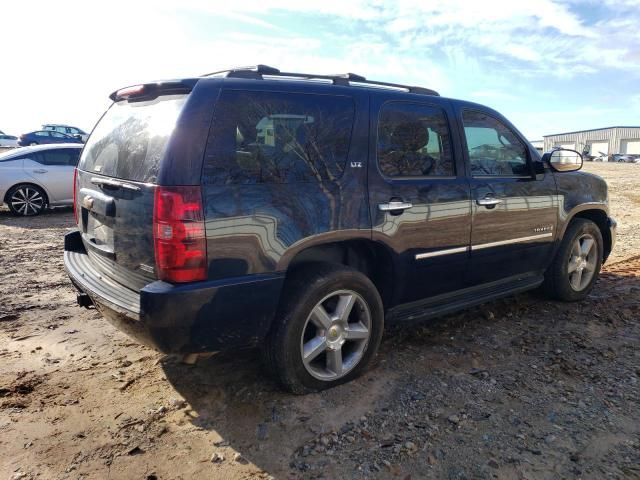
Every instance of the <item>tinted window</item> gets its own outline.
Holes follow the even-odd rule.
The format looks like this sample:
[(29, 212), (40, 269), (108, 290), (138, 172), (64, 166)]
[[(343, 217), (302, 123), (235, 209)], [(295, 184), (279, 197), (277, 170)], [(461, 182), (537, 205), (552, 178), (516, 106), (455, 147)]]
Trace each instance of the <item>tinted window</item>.
[(123, 101), (113, 104), (97, 125), (84, 149), (79, 168), (87, 171), (124, 179), (145, 182), (156, 182), (160, 161), (164, 154), (166, 146), (187, 96), (182, 94), (174, 96), (162, 96), (152, 101), (130, 103)]
[(77, 166), (80, 149), (56, 149), (43, 152), (40, 152), (29, 157), (33, 160), (44, 165), (53, 166)]
[(221, 184), (291, 183), (335, 180), (342, 175), (347, 158), (354, 115), (354, 105), (352, 99), (345, 97), (322, 95), (261, 92), (224, 91), (216, 108), (214, 127), (212, 135), (214, 146), (208, 153), (205, 169), (205, 180), (210, 183)]
[(450, 134), (445, 113), (440, 108), (416, 104), (404, 103), (390, 103), (383, 106), (381, 111), (378, 129), (378, 140), (377, 155), (379, 167), (383, 175), (391, 177), (451, 176), (455, 174), (452, 153)]
[(80, 157), (81, 149), (73, 149), (71, 150), (70, 151), (70, 158), (69, 156), (70, 165), (74, 167), (77, 167)]
[(531, 172), (527, 164), (527, 149), (524, 143), (517, 137), (513, 131), (496, 119), (483, 113), (475, 111), (464, 111), (463, 116), (464, 127), (472, 175), (477, 176), (529, 176)]
[(67, 138), (66, 135), (63, 134), (59, 132), (55, 131), (56, 132), (50, 132), (50, 134), (52, 137), (61, 138)]

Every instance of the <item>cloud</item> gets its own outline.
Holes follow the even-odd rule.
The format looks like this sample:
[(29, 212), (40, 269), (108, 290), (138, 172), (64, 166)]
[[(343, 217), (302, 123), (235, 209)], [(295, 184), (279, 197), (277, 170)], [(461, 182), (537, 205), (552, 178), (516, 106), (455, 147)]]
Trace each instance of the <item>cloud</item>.
[[(378, 35), (332, 32), (322, 35), (313, 35), (301, 28), (294, 29), (295, 18), (289, 17), (285, 25), (277, 24), (277, 14), (266, 15), (271, 9), (258, 2), (247, 1), (255, 8), (226, 8), (219, 14), (220, 5), (190, 0), (178, 6), (173, 2), (161, 0), (150, 8), (149, 4), (115, 0), (108, 3), (92, 3), (70, 2), (62, 12), (58, 4), (42, 3), (37, 6), (39, 15), (30, 17), (28, 34), (22, 22), (4, 22), (0, 34), (0, 44), (16, 46), (12, 50), (19, 66), (3, 68), (0, 92), (0, 128), (16, 133), (37, 129), (42, 123), (53, 122), (76, 124), (81, 128), (90, 129), (108, 105), (108, 94), (119, 87), (157, 79), (194, 76), (234, 66), (262, 63), (271, 64), (283, 70), (324, 73), (354, 72), (376, 79), (401, 82), (410, 81), (434, 88), (444, 88), (449, 84), (442, 68), (428, 58), (406, 51), (394, 50)], [(295, 2), (281, 2), (281, 9), (289, 8), (301, 14), (339, 16), (355, 6), (340, 8), (340, 2), (329, 1), (305, 7)], [(32, 6), (12, 1), (3, 12), (3, 18), (22, 18)], [(364, 18), (373, 18), (376, 14), (374, 7), (363, 6)]]
[(500, 100), (513, 101), (518, 99), (518, 96), (503, 90), (478, 90), (472, 91), (469, 95), (471, 100), (476, 100), (480, 101), (489, 100), (495, 101), (496, 100)]
[[(634, 61), (640, 49), (640, 9), (640, 0), (605, 0), (603, 5), (609, 11), (605, 18), (590, 27), (580, 15), (578, 6), (591, 3), (596, 4), (595, 0), (576, 0), (563, 2), (556, 0), (535, 0), (516, 2), (509, 0), (484, 0), (480, 2), (465, 0), (379, 0), (371, 2), (356, 0), (347, 2), (334, 0), (275, 0), (268, 2), (260, 0), (247, 0), (220, 7), (219, 2), (208, 2), (204, 0), (183, 0), (180, 8), (196, 11), (214, 12), (223, 11), (257, 21), (270, 15), (285, 13), (290, 16), (317, 17), (325, 21), (341, 21), (353, 25), (354, 29), (374, 37), (374, 43), (383, 42), (397, 54), (424, 55), (424, 50), (450, 58), (458, 56), (456, 51), (467, 52), (480, 49), (483, 55), (493, 55), (496, 61), (505, 65), (519, 61), (518, 70), (525, 75), (546, 75), (568, 78), (603, 68), (609, 68), (636, 73), (640, 72), (640, 62)], [(162, 0), (160, 4), (168, 8), (174, 8), (172, 4)], [(626, 13), (619, 17), (620, 10)]]
[[(304, 0), (246, 0), (235, 2), (215, 0), (180, 0), (86, 2), (71, 0), (62, 9), (58, 3), (15, 0), (3, 3), (4, 20), (0, 33), (0, 44), (15, 55), (15, 63), (3, 65), (0, 93), (0, 128), (20, 132), (50, 121), (75, 123), (89, 129), (108, 104), (107, 94), (120, 86), (161, 78), (191, 76), (239, 65), (265, 63), (287, 70), (323, 73), (351, 71), (370, 78), (432, 87), (447, 95), (491, 99), (498, 106), (524, 102), (523, 98), (542, 97), (558, 83), (566, 85), (570, 79), (584, 85), (591, 78), (626, 78), (640, 81), (640, 0), (533, 0), (529, 1), (485, 0), (478, 2), (467, 0)], [(591, 5), (601, 18), (587, 20), (584, 5)], [(29, 17), (28, 30), (21, 20)]]

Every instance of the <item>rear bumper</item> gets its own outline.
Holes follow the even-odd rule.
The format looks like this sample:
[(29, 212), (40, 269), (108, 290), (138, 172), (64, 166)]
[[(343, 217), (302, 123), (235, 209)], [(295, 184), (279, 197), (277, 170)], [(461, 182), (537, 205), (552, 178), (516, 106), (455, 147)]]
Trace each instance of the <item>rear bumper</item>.
[(228, 350), (257, 344), (265, 337), (275, 314), (284, 278), (283, 274), (269, 274), (251, 275), (216, 281), (210, 281), (179, 285), (156, 281), (145, 286), (140, 292), (136, 292), (108, 279), (96, 270), (83, 245), (79, 231), (65, 235), (64, 263), (66, 271), (75, 287), (88, 296), (103, 316), (116, 327), (144, 344), (166, 353), (193, 353)]

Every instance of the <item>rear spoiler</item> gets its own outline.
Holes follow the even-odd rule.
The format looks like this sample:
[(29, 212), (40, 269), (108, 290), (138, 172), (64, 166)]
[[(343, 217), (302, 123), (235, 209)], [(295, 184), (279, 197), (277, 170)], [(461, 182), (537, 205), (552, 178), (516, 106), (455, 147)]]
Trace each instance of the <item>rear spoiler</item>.
[(197, 81), (197, 79), (190, 81), (186, 80), (163, 82), (142, 84), (129, 86), (115, 91), (109, 95), (110, 99), (115, 102), (123, 100), (132, 101), (145, 101), (152, 100), (161, 95), (186, 94), (191, 92)]

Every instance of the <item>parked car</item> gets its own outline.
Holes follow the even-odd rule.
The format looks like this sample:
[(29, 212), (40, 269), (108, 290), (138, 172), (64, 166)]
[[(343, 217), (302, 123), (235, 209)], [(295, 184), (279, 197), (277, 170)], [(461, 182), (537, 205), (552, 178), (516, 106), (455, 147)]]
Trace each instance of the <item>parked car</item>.
[(613, 161), (615, 162), (628, 163), (636, 163), (637, 159), (639, 156), (638, 155), (628, 154), (614, 154), (613, 157)]
[(73, 201), (73, 181), (74, 171), (77, 164), (82, 146), (77, 144), (61, 144), (26, 147), (0, 153), (0, 197), (14, 215), (23, 216), (31, 216), (40, 214), (46, 207), (53, 207), (71, 205)]
[(594, 161), (597, 162), (605, 162), (609, 161), (609, 157), (607, 153), (602, 152), (598, 152), (598, 155), (594, 157)]
[(0, 134), (0, 147), (17, 147), (18, 145), (18, 137), (4, 134)]
[(72, 136), (58, 132), (41, 130), (20, 135), (17, 143), (21, 146), (30, 146), (42, 144), (65, 143), (82, 143), (81, 140)]
[(62, 124), (46, 124), (42, 126), (43, 130), (55, 131), (78, 138), (78, 139), (85, 143), (89, 135), (89, 134), (82, 130), (76, 127)]
[(409, 322), (440, 315), (543, 285), (551, 297), (570, 302), (586, 298), (615, 243), (616, 222), (609, 216), (606, 182), (596, 176), (575, 171), (583, 166), (579, 152), (559, 150), (541, 156), (503, 115), (483, 105), (441, 97), (431, 89), (369, 81), (358, 75), (327, 76), (287, 73), (263, 65), (177, 81), (130, 86), (112, 93), (113, 104), (98, 123), (84, 149), (77, 172), (74, 203), (78, 230), (65, 236), (64, 264), (82, 306), (97, 305), (99, 312), (125, 332), (162, 352), (181, 354), (190, 362), (202, 353), (259, 345), (269, 369), (285, 388), (296, 393), (314, 392), (353, 379), (370, 365), (379, 345), (385, 323)]

